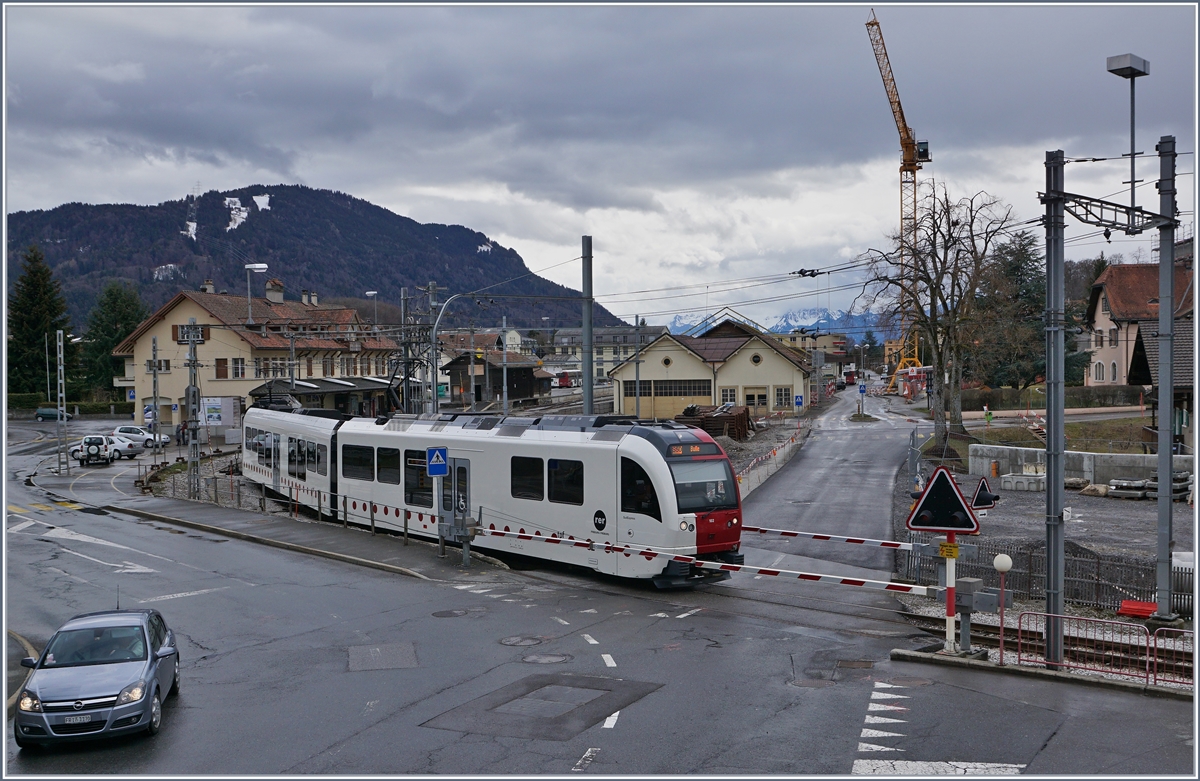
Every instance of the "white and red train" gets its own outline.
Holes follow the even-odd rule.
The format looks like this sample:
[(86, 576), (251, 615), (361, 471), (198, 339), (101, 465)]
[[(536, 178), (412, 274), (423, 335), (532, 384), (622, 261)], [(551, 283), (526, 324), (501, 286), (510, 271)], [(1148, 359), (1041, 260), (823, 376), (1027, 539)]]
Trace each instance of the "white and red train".
[[(726, 454), (706, 432), (672, 423), (651, 423), (615, 416), (551, 416), (528, 418), (454, 414), (352, 418), (322, 411), (281, 412), (252, 407), (244, 417), (243, 475), (277, 495), (294, 499), (324, 517), (399, 532), (407, 525), (409, 534), (437, 539), (439, 502), (442, 516), (468, 515), (484, 529), (595, 542), (594, 549), (478, 533), (472, 546), (574, 564), (621, 577), (650, 578), (658, 585), (681, 585), (702, 571), (685, 563), (605, 550), (605, 543), (738, 564), (742, 515), (739, 490)], [(449, 476), (442, 479), (441, 497), (434, 497), (434, 481), (426, 474), (426, 451), (432, 447), (447, 447)]]

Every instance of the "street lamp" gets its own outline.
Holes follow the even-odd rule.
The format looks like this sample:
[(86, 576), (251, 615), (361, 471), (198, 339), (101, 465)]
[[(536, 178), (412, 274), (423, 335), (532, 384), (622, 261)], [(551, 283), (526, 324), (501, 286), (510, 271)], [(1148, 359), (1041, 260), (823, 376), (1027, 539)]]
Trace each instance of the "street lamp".
[(1149, 75), (1149, 62), (1133, 54), (1125, 54), (1107, 58), (1107, 68), (1109, 72), (1129, 80), (1130, 86), (1130, 123), (1131, 141), (1130, 162), (1131, 172), (1129, 182), (1130, 186), (1131, 210), (1130, 217), (1131, 227), (1134, 217), (1132, 211), (1135, 207), (1135, 188), (1136, 184), (1135, 169), (1136, 154), (1135, 147), (1135, 81), (1137, 77)]
[(1004, 666), (1004, 639), (1005, 575), (1011, 568), (1013, 563), (1011, 557), (1002, 553), (994, 558), (993, 565), (1000, 576), (999, 609), (999, 628), (1000, 638), (999, 665)]
[(244, 265), (247, 273), (247, 294), (248, 312), (247, 325), (253, 325), (252, 310), (251, 287), (250, 280), (251, 272), (258, 273), (264, 273), (268, 270), (268, 265), (264, 263), (253, 263)]
[(377, 330), (377, 320), (378, 322), (377, 313), (378, 313), (377, 306), (377, 291), (366, 291), (365, 295), (374, 301), (374, 309), (373, 330)]

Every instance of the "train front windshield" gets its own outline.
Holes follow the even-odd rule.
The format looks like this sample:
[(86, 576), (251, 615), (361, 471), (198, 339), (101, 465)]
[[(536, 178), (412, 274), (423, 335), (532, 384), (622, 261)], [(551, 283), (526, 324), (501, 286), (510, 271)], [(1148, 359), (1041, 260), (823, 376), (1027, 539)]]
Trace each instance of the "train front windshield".
[(737, 494), (734, 485), (734, 479), (728, 460), (720, 460), (688, 461), (669, 462), (675, 486), (679, 513), (704, 512), (721, 509), (737, 509)]

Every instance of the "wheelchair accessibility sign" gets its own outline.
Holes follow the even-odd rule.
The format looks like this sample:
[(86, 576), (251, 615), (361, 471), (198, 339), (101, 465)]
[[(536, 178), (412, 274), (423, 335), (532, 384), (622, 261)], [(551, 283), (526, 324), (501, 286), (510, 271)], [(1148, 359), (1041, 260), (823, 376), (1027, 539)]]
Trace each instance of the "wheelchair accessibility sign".
[(427, 475), (431, 477), (445, 477), (449, 473), (447, 453), (447, 447), (429, 447), (427, 451), (426, 465), (427, 471)]

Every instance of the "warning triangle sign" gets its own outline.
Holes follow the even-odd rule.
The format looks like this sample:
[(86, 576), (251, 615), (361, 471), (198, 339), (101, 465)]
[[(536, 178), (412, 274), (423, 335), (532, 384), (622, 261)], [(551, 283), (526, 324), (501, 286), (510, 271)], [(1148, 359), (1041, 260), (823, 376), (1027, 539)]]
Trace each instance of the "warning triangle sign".
[(429, 465), (444, 465), (446, 463), (441, 450), (434, 450), (429, 461)]
[(906, 522), (906, 527), (913, 531), (938, 532), (950, 532), (972, 534), (979, 533), (979, 522), (954, 480), (950, 472), (944, 466), (939, 466), (934, 471), (923, 493), (914, 506)]
[(971, 502), (972, 509), (977, 510), (984, 510), (993, 508), (997, 505), (998, 496), (991, 492), (986, 477), (981, 478)]

